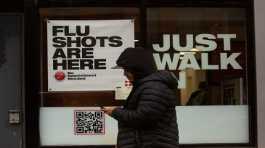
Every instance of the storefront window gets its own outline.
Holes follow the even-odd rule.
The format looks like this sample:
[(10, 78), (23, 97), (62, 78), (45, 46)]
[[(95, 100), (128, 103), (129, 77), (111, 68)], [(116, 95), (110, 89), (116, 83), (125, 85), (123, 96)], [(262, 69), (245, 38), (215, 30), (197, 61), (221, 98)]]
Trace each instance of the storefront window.
[(176, 107), (180, 133), (180, 144), (220, 143), (249, 143), (248, 110), (248, 86), (246, 57), (247, 53), (246, 13), (244, 8), (208, 8), (204, 7), (196, 8), (186, 7), (166, 8), (147, 8), (147, 41), (148, 47), (154, 51), (154, 57), (158, 68), (162, 70), (167, 69), (177, 73), (179, 77), (179, 88), (178, 92), (181, 106)]
[[(140, 13), (138, 8), (128, 7), (114, 7), (110, 8), (102, 7), (91, 7), (77, 8), (71, 7), (73, 8), (44, 8), (40, 9), (40, 13), (42, 26), (42, 33), (43, 35), (41, 40), (43, 44), (42, 51), (43, 54), (42, 59), (43, 71), (42, 76), (42, 90), (41, 105), (47, 107), (56, 107), (79, 106), (88, 106), (107, 105), (111, 105), (114, 103), (115, 105), (119, 105), (122, 103), (119, 101), (115, 101), (113, 97), (114, 97), (114, 93), (110, 91), (103, 91), (99, 92), (91, 91), (86, 92), (74, 91), (68, 91), (67, 93), (63, 92), (52, 92), (54, 91), (49, 92), (48, 88), (47, 55), (48, 50), (47, 47), (47, 32), (49, 31), (46, 27), (48, 20), (68, 20), (74, 22), (74, 20), (86, 21), (109, 20), (133, 20), (134, 28), (134, 42), (137, 47), (141, 44), (140, 21)], [(91, 98), (88, 101), (87, 98)], [(71, 26), (74, 27), (74, 25)]]
[[(54, 63), (50, 61), (60, 57), (69, 60), (82, 60), (82, 56), (77, 54), (85, 53), (85, 57), (90, 53), (89, 58), (109, 56), (115, 53), (117, 48), (108, 48), (108, 53), (97, 53), (93, 50), (106, 43), (100, 42), (111, 36), (115, 38), (113, 46), (117, 45), (121, 42), (113, 32), (120, 35), (124, 42), (134, 46), (147, 46), (148, 50), (152, 50), (158, 70), (170, 70), (178, 75), (178, 85), (176, 107), (179, 130), (179, 144), (250, 144), (249, 108), (250, 104), (249, 92), (248, 59), (249, 42), (247, 36), (247, 13), (245, 8), (191, 7), (144, 7), (143, 8), (131, 7), (111, 7), (57, 8), (40, 8), (42, 36), (41, 87), (40, 130), (41, 146), (104, 145), (114, 145), (117, 132), (117, 122), (109, 117), (104, 118), (104, 132), (100, 135), (79, 135), (75, 133), (76, 111), (89, 111), (90, 114), (100, 110), (99, 106), (121, 106), (124, 100), (117, 99), (117, 90), (101, 90), (104, 86), (97, 87), (92, 85), (81, 85), (77, 87), (78, 82), (64, 83), (53, 73), (49, 71)], [(85, 42), (80, 46), (74, 42), (74, 49), (65, 47), (61, 49), (59, 40), (69, 38), (72, 31), (74, 39), (95, 36), (100, 34), (100, 41), (94, 44), (90, 52), (80, 52), (81, 47), (88, 47), (93, 42)], [(71, 67), (74, 71), (67, 71), (59, 64), (68, 76), (74, 77), (73, 73), (91, 72), (80, 68), (78, 72), (75, 64)], [(53, 134), (55, 132), (65, 132), (64, 137)], [(64, 57), (64, 51), (71, 51), (69, 57)], [(120, 24), (127, 21), (127, 29)], [(109, 24), (104, 28), (96, 28), (103, 24)], [(106, 82), (100, 76), (97, 82)], [(64, 44), (72, 44), (71, 39)], [(106, 87), (113, 81), (107, 81)], [(78, 28), (81, 35), (76, 35)], [(55, 119), (60, 116), (62, 120)], [(60, 83), (57, 88), (55, 83)], [(81, 33), (90, 34), (86, 36)], [(54, 83), (50, 84), (52, 78)], [(57, 34), (61, 35), (57, 39)], [(134, 33), (130, 34), (133, 29)]]
[[(174, 70), (180, 72), (185, 72), (185, 86), (180, 89), (181, 105), (238, 105), (247, 104), (247, 83), (246, 49), (247, 42), (246, 35), (246, 20), (245, 9), (241, 8), (150, 8), (147, 12), (147, 34), (148, 46), (152, 48), (158, 48), (155, 52), (159, 54), (156, 61), (160, 68)], [(199, 88), (201, 90), (207, 90), (206, 93), (198, 93)], [(163, 46), (168, 49), (157, 51)], [(165, 53), (170, 53), (170, 58), (169, 60)]]
[(117, 55), (127, 47), (138, 46), (141, 44), (140, 13), (138, 8), (128, 7), (114, 7), (110, 8), (102, 7), (90, 7), (88, 8), (44, 8), (40, 9), (42, 36), (42, 51), (41, 68), (42, 72), (41, 79), (41, 83), (40, 132), (40, 140), (41, 146), (54, 146), (101, 145), (115, 145), (117, 134), (117, 122), (102, 112), (99, 107), (104, 106), (122, 105), (123, 100), (118, 100), (114, 91), (117, 85), (116, 82), (120, 80), (124, 83), (122, 69), (112, 69), (116, 64)]

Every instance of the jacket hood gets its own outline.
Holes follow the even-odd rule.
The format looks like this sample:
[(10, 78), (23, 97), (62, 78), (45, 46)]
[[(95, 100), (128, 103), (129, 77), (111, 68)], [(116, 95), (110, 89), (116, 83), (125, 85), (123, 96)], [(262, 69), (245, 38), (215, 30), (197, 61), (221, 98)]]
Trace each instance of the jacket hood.
[(128, 70), (133, 73), (134, 76), (136, 80), (142, 79), (143, 78), (157, 71), (156, 66), (153, 57), (152, 51), (141, 47), (134, 47), (136, 48), (128, 47), (130, 48), (126, 48), (121, 54), (116, 62), (116, 63), (118, 66)]
[(165, 84), (170, 88), (173, 89), (177, 89), (178, 85), (178, 79), (176, 75), (172, 72), (166, 71), (159, 71), (157, 72), (152, 74), (138, 81), (137, 84), (146, 83), (144, 82), (153, 81), (159, 81)]

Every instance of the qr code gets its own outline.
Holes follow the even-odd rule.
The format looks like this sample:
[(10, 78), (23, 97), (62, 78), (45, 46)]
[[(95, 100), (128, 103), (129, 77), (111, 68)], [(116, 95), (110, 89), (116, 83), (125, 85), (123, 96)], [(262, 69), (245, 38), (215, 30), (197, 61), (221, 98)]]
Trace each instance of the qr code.
[(74, 130), (76, 135), (98, 135), (105, 134), (105, 119), (103, 111), (98, 111), (100, 110), (95, 111), (89, 110), (75, 110), (74, 113), (74, 126), (75, 130)]

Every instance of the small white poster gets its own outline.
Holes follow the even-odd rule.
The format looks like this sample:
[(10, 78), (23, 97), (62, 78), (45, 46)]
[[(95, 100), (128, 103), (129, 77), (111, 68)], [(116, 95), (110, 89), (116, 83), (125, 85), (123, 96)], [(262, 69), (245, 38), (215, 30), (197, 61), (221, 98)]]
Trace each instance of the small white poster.
[(128, 47), (134, 47), (134, 20), (49, 20), (47, 21), (48, 65), (48, 91), (100, 91), (115, 90), (118, 84), (125, 83), (126, 79), (123, 75), (123, 71), (120, 69), (111, 69), (111, 67), (115, 66), (117, 58), (124, 49)]
[[(116, 145), (118, 130), (118, 124), (117, 120), (102, 112), (99, 107), (40, 107), (40, 118), (39, 122), (40, 132), (40, 140), (41, 146), (57, 146), (98, 145)], [(179, 133), (179, 144), (196, 144), (237, 143), (249, 143), (249, 138), (248, 123), (249, 119), (248, 114), (248, 105), (219, 105), (213, 106), (176, 106), (177, 118)]]
[(125, 84), (122, 83), (116, 87), (115, 92), (115, 99), (118, 100), (126, 100), (132, 90), (132, 84), (129, 80), (125, 80)]

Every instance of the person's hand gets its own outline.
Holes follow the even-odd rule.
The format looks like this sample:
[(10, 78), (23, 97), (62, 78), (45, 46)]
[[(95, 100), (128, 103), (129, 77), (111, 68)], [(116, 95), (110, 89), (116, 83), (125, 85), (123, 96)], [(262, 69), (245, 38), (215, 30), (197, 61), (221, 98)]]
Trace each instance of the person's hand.
[(111, 115), (113, 111), (116, 107), (117, 106), (105, 106), (107, 107), (102, 107), (102, 111), (107, 114), (110, 115)]

